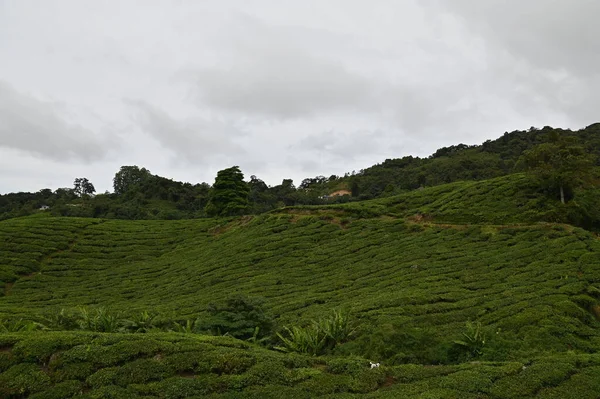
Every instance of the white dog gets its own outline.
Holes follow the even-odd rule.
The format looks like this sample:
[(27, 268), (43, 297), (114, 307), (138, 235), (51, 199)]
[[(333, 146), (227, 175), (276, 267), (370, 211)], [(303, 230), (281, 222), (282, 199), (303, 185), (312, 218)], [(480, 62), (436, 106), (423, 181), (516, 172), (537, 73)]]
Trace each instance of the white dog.
[(371, 369), (380, 367), (380, 363), (378, 363), (368, 362), (370, 363), (370, 367)]

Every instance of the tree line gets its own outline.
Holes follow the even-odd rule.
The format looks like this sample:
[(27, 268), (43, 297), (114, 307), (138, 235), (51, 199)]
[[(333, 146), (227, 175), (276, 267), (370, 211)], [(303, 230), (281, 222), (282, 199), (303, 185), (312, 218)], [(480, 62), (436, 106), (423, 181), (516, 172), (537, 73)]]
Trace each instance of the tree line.
[[(291, 179), (284, 179), (280, 185), (270, 186), (253, 174), (247, 181), (238, 165), (219, 171), (212, 185), (205, 183), (192, 184), (180, 182), (153, 174), (146, 168), (135, 166), (122, 166), (113, 178), (113, 193), (95, 194), (94, 184), (84, 177), (75, 178), (73, 188), (43, 189), (35, 193), (13, 193), (0, 196), (0, 219), (29, 215), (47, 207), (52, 215), (130, 219), (174, 219), (257, 214), (285, 206), (322, 204), (384, 197), (423, 187), (463, 180), (481, 180), (525, 171), (552, 197), (564, 204), (573, 198), (576, 187), (597, 185), (596, 166), (600, 166), (600, 123), (575, 132), (547, 127), (507, 133), (493, 141), (489, 140), (477, 146), (461, 144), (441, 148), (427, 158), (409, 156), (385, 161), (367, 169), (338, 176), (305, 178), (297, 188)], [(346, 190), (352, 195), (328, 197), (333, 191)]]

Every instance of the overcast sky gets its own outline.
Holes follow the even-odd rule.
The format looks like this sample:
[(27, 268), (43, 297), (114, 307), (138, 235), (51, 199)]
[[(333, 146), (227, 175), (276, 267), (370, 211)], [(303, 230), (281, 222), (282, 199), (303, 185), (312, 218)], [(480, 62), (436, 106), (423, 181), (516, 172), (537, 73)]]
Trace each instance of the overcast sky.
[(253, 174), (274, 186), (291, 177), (298, 185), (303, 178), (356, 171), (387, 159), (408, 155), (427, 156), (440, 147), (459, 143), (478, 144), (512, 130), (548, 126), (578, 129), (599, 121), (600, 97), (600, 1), (596, 0), (294, 0), (205, 0), (0, 0), (0, 193), (72, 186), (75, 177), (88, 177), (100, 192), (112, 189), (112, 178), (121, 165), (139, 165), (156, 174), (181, 181), (213, 183), (218, 170), (238, 164), (248, 179)]

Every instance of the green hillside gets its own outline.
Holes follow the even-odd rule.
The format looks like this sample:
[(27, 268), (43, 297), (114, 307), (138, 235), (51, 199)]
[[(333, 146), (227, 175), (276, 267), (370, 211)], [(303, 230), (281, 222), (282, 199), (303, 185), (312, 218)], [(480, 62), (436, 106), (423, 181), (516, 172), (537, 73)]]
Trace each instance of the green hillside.
[[(16, 398), (29, 397), (149, 398), (218, 397), (328, 397), (451, 398), (596, 398), (600, 387), (600, 241), (595, 233), (563, 223), (583, 208), (575, 201), (563, 206), (532, 190), (525, 176), (513, 175), (480, 182), (457, 182), (375, 200), (317, 207), (288, 207), (253, 217), (167, 221), (132, 221), (35, 216), (0, 221), (0, 316), (6, 332), (0, 335), (0, 397)], [(211, 304), (222, 303), (237, 295), (260, 299), (275, 327), (261, 345), (233, 338), (166, 332), (174, 326), (198, 319), (200, 325), (211, 318)], [(281, 344), (275, 332), (285, 335), (285, 326), (304, 326), (340, 310), (349, 315), (355, 334), (319, 356), (283, 353), (272, 348)], [(89, 313), (100, 309), (120, 320), (130, 320), (145, 311), (156, 312), (155, 328), (145, 334), (62, 331), (13, 332), (20, 323), (37, 322), (57, 331), (48, 321), (58, 314), (77, 313), (83, 306)], [(370, 370), (368, 360), (382, 362), (382, 367)], [(472, 346), (455, 343), (473, 338)], [(478, 325), (485, 342), (475, 336)]]
[[(403, 194), (379, 199), (320, 206), (303, 206), (289, 207), (283, 211), (293, 213), (305, 210), (314, 214), (316, 210), (325, 211), (339, 211), (348, 216), (363, 217), (389, 216), (434, 221), (438, 223), (473, 224), (529, 224), (537, 222), (569, 223), (594, 230), (600, 229), (600, 189), (594, 188), (579, 189), (574, 194), (574, 199), (565, 206), (561, 206), (557, 201), (543, 192), (525, 174), (513, 174), (493, 179), (480, 181), (463, 181), (410, 191)], [(281, 213), (281, 209), (274, 212)]]
[[(551, 161), (549, 165), (556, 172), (552, 179), (545, 179), (546, 197), (559, 200), (558, 191), (549, 190), (550, 186), (556, 186), (558, 175), (566, 192), (567, 202), (573, 199), (574, 192), (590, 184), (588, 167), (581, 168), (583, 164), (600, 167), (600, 123), (576, 131), (547, 127), (507, 133), (494, 140), (488, 140), (480, 145), (460, 144), (441, 148), (428, 157), (422, 158), (409, 155), (402, 158), (388, 159), (379, 164), (339, 176), (334, 175), (309, 177), (296, 184), (290, 179), (283, 178), (281, 184), (270, 186), (255, 175), (246, 176), (246, 180), (238, 182), (241, 195), (236, 212), (229, 209), (226, 215), (259, 214), (287, 206), (322, 205), (388, 197), (425, 187), (435, 187), (443, 184), (467, 181), (480, 181), (535, 170), (534, 162), (526, 162), (526, 155), (545, 148), (547, 155), (533, 159)], [(136, 220), (166, 220), (200, 218), (214, 216), (213, 212), (219, 209), (209, 205), (215, 194), (215, 184), (180, 182), (150, 173), (146, 168), (130, 165), (121, 167), (115, 174), (113, 180), (113, 192), (97, 193), (87, 178), (75, 177), (73, 188), (65, 187), (53, 190), (45, 188), (35, 192), (0, 193), (0, 220), (37, 214), (41, 208), (55, 216), (86, 217), (92, 218)], [(590, 215), (580, 215), (572, 221), (585, 228)], [(600, 215), (596, 214), (594, 220), (600, 230)], [(600, 180), (597, 170), (596, 185)], [(218, 175), (232, 168), (219, 171)], [(236, 166), (237, 173), (244, 174)]]

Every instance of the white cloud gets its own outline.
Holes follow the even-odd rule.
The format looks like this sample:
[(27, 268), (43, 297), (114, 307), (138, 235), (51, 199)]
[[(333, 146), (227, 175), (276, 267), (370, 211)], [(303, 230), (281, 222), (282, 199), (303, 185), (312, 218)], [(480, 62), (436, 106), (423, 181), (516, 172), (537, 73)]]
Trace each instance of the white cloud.
[[(270, 184), (279, 184), (284, 177), (299, 181), (306, 176), (338, 174), (364, 168), (388, 158), (430, 154), (440, 147), (462, 142), (473, 144), (500, 136), (504, 131), (547, 125), (579, 128), (596, 121), (600, 97), (599, 25), (594, 22), (600, 6), (596, 0), (579, 0), (576, 7), (568, 0), (405, 1), (309, 0), (298, 2), (225, 0), (221, 1), (43, 0), (0, 1), (0, 88), (0, 147), (11, 160), (19, 156), (55, 170), (51, 181), (69, 181), (85, 173), (95, 176), (95, 188), (106, 189), (119, 166), (136, 164), (173, 179), (213, 182), (217, 170), (237, 164), (247, 175), (256, 174)], [(41, 173), (13, 162), (16, 175), (31, 177), (17, 180), (0, 173), (0, 189), (15, 190), (50, 181)]]

